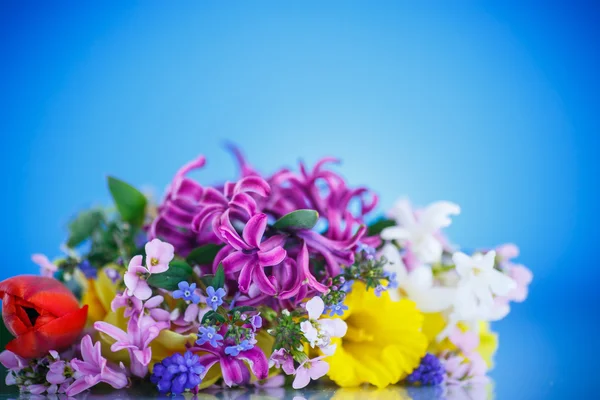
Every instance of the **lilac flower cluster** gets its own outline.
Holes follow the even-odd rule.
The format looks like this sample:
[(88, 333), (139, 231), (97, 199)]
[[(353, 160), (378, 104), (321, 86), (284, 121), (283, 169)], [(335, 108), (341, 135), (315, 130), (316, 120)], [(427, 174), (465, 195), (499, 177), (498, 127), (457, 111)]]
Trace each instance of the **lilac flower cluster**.
[[(316, 294), (327, 292), (330, 279), (340, 274), (342, 265), (353, 265), (356, 245), (361, 241), (367, 246), (378, 245), (378, 237), (366, 237), (364, 216), (376, 207), (378, 198), (365, 188), (350, 188), (341, 176), (326, 168), (327, 164), (338, 161), (332, 158), (323, 159), (311, 170), (301, 163), (299, 173), (284, 169), (264, 179), (240, 157), (239, 152), (235, 150), (242, 167), (242, 177), (236, 182), (227, 182), (221, 187), (205, 187), (185, 175), (205, 165), (205, 158), (201, 157), (185, 165), (175, 176), (148, 232), (151, 238), (161, 238), (174, 245), (177, 254), (186, 255), (196, 248), (210, 244), (222, 246), (212, 265), (200, 265), (201, 271), (214, 272), (222, 262), (228, 282), (236, 282), (241, 295), (238, 300), (239, 305), (274, 303), (274, 295), (284, 307)], [(292, 212), (304, 209), (316, 210), (327, 229), (320, 233), (306, 228), (283, 230), (274, 228), (271, 223)], [(356, 202), (360, 207), (357, 213), (351, 205)]]

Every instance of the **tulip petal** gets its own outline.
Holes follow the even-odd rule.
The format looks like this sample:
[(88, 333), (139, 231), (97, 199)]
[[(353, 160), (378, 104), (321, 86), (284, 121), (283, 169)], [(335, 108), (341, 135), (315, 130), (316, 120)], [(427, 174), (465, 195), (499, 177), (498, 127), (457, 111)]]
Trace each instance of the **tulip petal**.
[(24, 358), (36, 358), (45, 355), (50, 350), (55, 350), (59, 351), (68, 347), (78, 338), (80, 333), (85, 325), (87, 316), (87, 306), (84, 307), (74, 312), (67, 314), (39, 327), (33, 328), (24, 334), (17, 337), (6, 345), (6, 349)]
[(0, 284), (0, 298), (4, 298), (6, 294), (22, 299), (32, 304), (36, 309), (45, 310), (59, 317), (79, 309), (79, 304), (77, 300), (70, 290), (60, 282), (52, 278), (29, 275), (23, 275), (3, 280)]

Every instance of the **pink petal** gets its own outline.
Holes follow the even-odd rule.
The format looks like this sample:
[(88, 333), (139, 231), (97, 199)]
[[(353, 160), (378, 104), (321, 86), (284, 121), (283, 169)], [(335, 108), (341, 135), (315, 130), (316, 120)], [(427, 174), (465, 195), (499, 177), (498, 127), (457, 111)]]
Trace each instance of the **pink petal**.
[(245, 227), (242, 234), (244, 239), (247, 244), (253, 248), (259, 248), (261, 240), (267, 225), (268, 219), (266, 214), (258, 214), (249, 219)]
[[(130, 342), (130, 338), (124, 331), (117, 327), (111, 324), (102, 321), (94, 322), (94, 328), (98, 331), (102, 332), (106, 334), (114, 339), (118, 342), (126, 343)], [(83, 351), (83, 349), (81, 354), (85, 354)], [(84, 358), (85, 360), (85, 355)]]
[(294, 380), (292, 386), (295, 389), (301, 389), (305, 387), (309, 384), (310, 380), (309, 370), (304, 367), (299, 367), (296, 372)]
[(232, 357), (228, 356), (221, 358), (220, 362), (223, 379), (225, 384), (230, 387), (243, 381), (243, 377), (242, 368), (246, 368), (245, 367), (242, 362), (239, 361)]
[(327, 374), (329, 370), (329, 365), (327, 362), (319, 360), (320, 361), (313, 361), (311, 362), (311, 366), (308, 371), (311, 379), (316, 380)]
[(261, 349), (257, 345), (251, 349), (241, 352), (237, 358), (243, 360), (247, 362), (252, 372), (258, 380), (262, 380), (267, 378), (269, 368), (267, 359), (265, 355)]
[(239, 271), (249, 262), (254, 259), (254, 256), (245, 253), (241, 251), (235, 251), (227, 256), (222, 260), (223, 266), (225, 273), (234, 273)]
[(254, 282), (260, 289), (263, 293), (269, 295), (273, 296), (277, 294), (277, 290), (271, 282), (267, 277), (262, 266), (258, 265), (254, 268), (252, 277)]
[(230, 209), (236, 209), (242, 212), (242, 215), (246, 215), (249, 217), (255, 215), (257, 211), (257, 207), (256, 202), (249, 194), (245, 193), (236, 193), (229, 204)]
[(220, 216), (220, 225), (218, 229), (221, 236), (226, 242), (237, 250), (250, 250), (253, 248), (245, 243), (236, 231), (232, 225), (229, 216), (229, 210), (227, 210)]
[(258, 194), (263, 197), (269, 196), (270, 191), (270, 187), (268, 183), (262, 178), (258, 176), (247, 176), (236, 183), (234, 191), (237, 193), (242, 192), (253, 192)]
[(259, 264), (262, 266), (273, 266), (278, 264), (282, 262), (286, 257), (287, 253), (282, 247), (278, 247), (267, 251), (259, 251), (258, 254)]
[(312, 274), (309, 267), (309, 260), (310, 262), (307, 246), (305, 241), (302, 248), (298, 256), (297, 265), (301, 268), (304, 278), (308, 280), (308, 285), (319, 292), (324, 293), (328, 291), (328, 287), (320, 283), (316, 279)]
[(256, 261), (251, 261), (246, 264), (241, 270), (240, 275), (238, 279), (238, 284), (239, 288), (243, 293), (247, 293), (252, 279), (253, 272), (255, 268), (260, 268)]

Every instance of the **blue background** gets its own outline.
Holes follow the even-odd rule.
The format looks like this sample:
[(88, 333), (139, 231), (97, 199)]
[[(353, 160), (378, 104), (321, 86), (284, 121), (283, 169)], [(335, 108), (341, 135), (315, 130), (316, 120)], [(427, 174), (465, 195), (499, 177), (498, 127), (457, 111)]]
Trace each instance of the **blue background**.
[(529, 302), (515, 305), (509, 318), (495, 325), (501, 336), (501, 348), (493, 374), (499, 398), (554, 398), (589, 394), (597, 377), (597, 346), (591, 345), (598, 326), (599, 175), (600, 89), (600, 6), (579, 2), (547, 3), (499, 2), (495, 4), (461, 3), (337, 2), (317, 3), (217, 2), (177, 3), (167, 7), (165, 2), (100, 2), (96, 4), (1, 1), (0, 6), (0, 111), (2, 208), (0, 278), (38, 271), (29, 258), (35, 251), (57, 257), (68, 219), (80, 208), (110, 202), (104, 179), (110, 173), (139, 186), (152, 185), (159, 194), (181, 164), (203, 152), (210, 163), (198, 177), (205, 184), (235, 177), (235, 166), (221, 144), (226, 139), (239, 143), (255, 167), (268, 173), (283, 165), (293, 166), (300, 157), (311, 163), (323, 156), (336, 155), (345, 161), (340, 169), (352, 184), (368, 184), (381, 195), (381, 210), (389, 207), (398, 196), (407, 194), (419, 205), (443, 198), (461, 204), (463, 212), (448, 231), (454, 242), (473, 248), (515, 241), (522, 249), (520, 260), (535, 272)]

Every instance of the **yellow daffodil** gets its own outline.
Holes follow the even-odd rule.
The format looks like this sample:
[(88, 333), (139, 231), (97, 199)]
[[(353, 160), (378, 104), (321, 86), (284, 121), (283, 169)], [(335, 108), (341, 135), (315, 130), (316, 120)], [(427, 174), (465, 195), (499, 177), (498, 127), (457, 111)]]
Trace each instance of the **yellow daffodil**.
[(357, 386), (363, 383), (369, 383), (381, 388), (398, 382), (412, 372), (419, 364), (427, 349), (427, 339), (421, 331), (423, 317), (413, 302), (405, 299), (395, 302), (390, 299), (389, 294), (385, 292), (378, 298), (373, 290), (367, 291), (363, 283), (356, 283), (346, 298), (345, 303), (349, 308), (341, 317), (348, 325), (347, 334), (342, 338), (336, 338), (331, 341), (338, 346), (335, 353), (326, 359), (330, 366), (328, 376), (341, 387)]
[(106, 273), (106, 268), (112, 267), (110, 265), (99, 270), (96, 279), (88, 279), (85, 283), (84, 292), (82, 300), (82, 304), (88, 304), (88, 326), (91, 326), (94, 322), (104, 320), (107, 314), (111, 312), (111, 303), (117, 292), (118, 285), (111, 280)]

